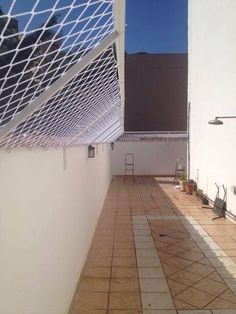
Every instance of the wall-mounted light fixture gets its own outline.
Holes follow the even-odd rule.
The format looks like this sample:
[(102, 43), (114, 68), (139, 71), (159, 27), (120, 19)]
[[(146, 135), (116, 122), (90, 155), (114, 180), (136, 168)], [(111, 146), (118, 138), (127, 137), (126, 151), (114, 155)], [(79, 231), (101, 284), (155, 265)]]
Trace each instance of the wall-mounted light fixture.
[(95, 156), (95, 147), (94, 147), (91, 145), (89, 145), (88, 148), (88, 158), (94, 158)]
[(219, 119), (229, 119), (236, 118), (236, 116), (218, 116), (220, 117), (215, 117), (215, 119), (208, 121), (208, 124), (217, 125), (222, 125), (223, 123), (224, 122)]
[(114, 142), (111, 142), (111, 149), (114, 150)]

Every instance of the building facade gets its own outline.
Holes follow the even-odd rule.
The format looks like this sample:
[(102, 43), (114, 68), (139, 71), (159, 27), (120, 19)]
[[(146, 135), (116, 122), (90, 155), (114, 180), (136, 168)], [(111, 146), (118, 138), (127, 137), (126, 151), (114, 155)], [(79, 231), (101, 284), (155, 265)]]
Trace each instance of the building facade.
[(139, 53), (135, 54), (126, 54), (126, 65), (125, 70), (126, 78), (125, 82), (126, 86), (126, 92), (125, 99), (126, 103), (125, 114), (125, 131), (186, 131), (187, 127), (187, 54), (154, 54)]

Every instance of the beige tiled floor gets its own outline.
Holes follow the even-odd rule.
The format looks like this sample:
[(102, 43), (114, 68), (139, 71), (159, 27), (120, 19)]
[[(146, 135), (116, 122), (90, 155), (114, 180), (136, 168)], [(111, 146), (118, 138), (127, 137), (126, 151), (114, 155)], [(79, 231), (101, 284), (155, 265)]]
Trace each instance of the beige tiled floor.
[(171, 179), (165, 178), (143, 177), (136, 177), (134, 182), (130, 177), (125, 182), (121, 176), (113, 179), (107, 195), (94, 238), (78, 287), (72, 306), (71, 314), (220, 314), (236, 314), (236, 225), (225, 219), (211, 220), (215, 215), (211, 209), (202, 209), (195, 196), (190, 196), (175, 189)]

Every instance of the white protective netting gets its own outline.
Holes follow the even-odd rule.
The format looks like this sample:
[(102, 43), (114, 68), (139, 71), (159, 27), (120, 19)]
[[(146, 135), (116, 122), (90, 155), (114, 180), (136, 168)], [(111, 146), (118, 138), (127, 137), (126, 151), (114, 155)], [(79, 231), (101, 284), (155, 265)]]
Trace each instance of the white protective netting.
[(16, 120), (18, 115), (28, 107), (44, 92), (50, 89), (57, 81), (61, 82), (65, 73), (84, 58), (87, 54), (96, 49), (114, 30), (114, 0), (33, 0), (24, 2), (20, 0), (5, 0), (2, 4), (0, 15), (0, 135), (0, 146), (6, 148), (25, 146), (29, 147), (86, 144), (84, 143), (111, 141), (118, 137), (123, 131), (123, 110), (121, 104), (122, 100), (120, 91), (116, 47), (113, 43), (106, 49), (92, 60), (83, 70), (72, 77), (66, 84), (62, 84), (57, 92), (39, 106), (36, 111), (27, 116), (2, 138), (1, 133), (12, 121)]

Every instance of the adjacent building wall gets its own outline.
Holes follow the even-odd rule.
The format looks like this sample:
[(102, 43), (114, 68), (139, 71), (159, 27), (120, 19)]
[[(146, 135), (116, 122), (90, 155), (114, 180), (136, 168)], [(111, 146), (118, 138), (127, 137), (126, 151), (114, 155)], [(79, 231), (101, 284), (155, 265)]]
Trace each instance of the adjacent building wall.
[(189, 100), (191, 104), (190, 131), (190, 176), (198, 181), (199, 185), (210, 197), (214, 199), (216, 191), (215, 182), (226, 185), (228, 190), (227, 197), (228, 210), (236, 216), (236, 196), (231, 191), (231, 186), (236, 186), (236, 147), (235, 143), (236, 127), (236, 119), (228, 120), (223, 120), (225, 125), (217, 126), (208, 125), (208, 120), (212, 119), (216, 116), (232, 115), (236, 115), (236, 0), (189, 0)]
[(188, 69), (187, 62), (188, 59), (187, 54), (158, 54), (139, 53), (135, 54), (127, 54), (125, 59), (126, 63), (125, 70), (125, 131), (186, 131), (187, 119), (187, 73)]
[(111, 178), (110, 163), (110, 145), (97, 145), (97, 153), (94, 159), (87, 159), (87, 146), (81, 146), (77, 148), (62, 149), (38, 150), (29, 151), (25, 150), (14, 150), (10, 153), (0, 152), (0, 265), (0, 314), (65, 314), (70, 304), (95, 228)]
[(112, 152), (112, 171), (113, 175), (124, 175), (125, 163), (125, 154), (129, 153), (133, 153), (135, 157), (135, 175), (173, 175), (175, 171), (176, 159), (179, 158), (183, 158), (186, 165), (187, 145), (186, 141), (170, 142), (172, 141), (167, 142), (166, 141), (162, 142), (116, 142), (114, 149)]

